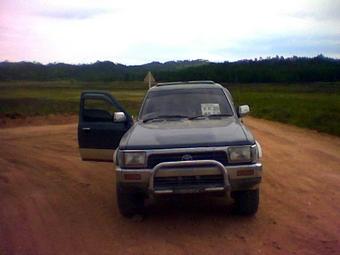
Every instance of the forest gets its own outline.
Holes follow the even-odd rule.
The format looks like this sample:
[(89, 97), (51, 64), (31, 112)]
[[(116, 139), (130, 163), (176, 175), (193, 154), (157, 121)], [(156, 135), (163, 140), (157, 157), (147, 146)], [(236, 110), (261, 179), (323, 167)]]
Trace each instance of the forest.
[(326, 57), (322, 55), (314, 57), (299, 57), (295, 56), (287, 58), (277, 56), (273, 57), (227, 62), (215, 63), (200, 59), (196, 60), (172, 61), (163, 63), (157, 62), (153, 62), (142, 65), (125, 65), (108, 61), (97, 62), (90, 64), (78, 64), (52, 63), (46, 65), (35, 62), (0, 62), (0, 81), (13, 81), (17, 80), (38, 81), (51, 81), (64, 80), (87, 81), (101, 81), (105, 82), (118, 81), (134, 81), (143, 80), (147, 72), (151, 70), (157, 81), (213, 80), (217, 82), (228, 83), (274, 83), (329, 82), (340, 81), (340, 60)]

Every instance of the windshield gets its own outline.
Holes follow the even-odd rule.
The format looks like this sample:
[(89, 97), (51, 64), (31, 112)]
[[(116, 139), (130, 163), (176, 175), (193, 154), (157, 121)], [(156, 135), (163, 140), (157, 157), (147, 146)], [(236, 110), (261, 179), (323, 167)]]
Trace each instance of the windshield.
[(141, 112), (140, 119), (145, 120), (149, 118), (164, 117), (185, 117), (190, 118), (198, 116), (207, 116), (212, 115), (229, 116), (233, 115), (232, 109), (222, 89), (210, 88), (198, 88), (194, 89), (184, 89), (162, 90), (149, 92), (145, 101)]

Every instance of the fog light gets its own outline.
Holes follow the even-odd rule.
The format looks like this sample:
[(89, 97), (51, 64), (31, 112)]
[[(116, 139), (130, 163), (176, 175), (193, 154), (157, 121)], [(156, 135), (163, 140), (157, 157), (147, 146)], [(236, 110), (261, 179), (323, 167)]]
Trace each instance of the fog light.
[(237, 172), (237, 176), (245, 176), (254, 175), (254, 170), (252, 169), (248, 170), (238, 170)]
[(127, 180), (141, 180), (141, 175), (139, 174), (134, 174), (130, 173), (132, 174), (124, 174), (124, 179)]

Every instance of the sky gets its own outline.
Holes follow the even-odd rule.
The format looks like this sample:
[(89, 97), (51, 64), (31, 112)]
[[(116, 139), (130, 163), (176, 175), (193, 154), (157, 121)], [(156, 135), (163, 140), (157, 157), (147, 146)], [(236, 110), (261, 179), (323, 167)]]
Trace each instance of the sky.
[(272, 57), (277, 55), (286, 57), (293, 56), (315, 56), (319, 54), (340, 59), (340, 0), (211, 0), (202, 1), (176, 0), (111, 0), (0, 0), (0, 61), (34, 61), (43, 63), (62, 62), (75, 64), (109, 60), (116, 63), (131, 65), (159, 61), (203, 59), (216, 62)]

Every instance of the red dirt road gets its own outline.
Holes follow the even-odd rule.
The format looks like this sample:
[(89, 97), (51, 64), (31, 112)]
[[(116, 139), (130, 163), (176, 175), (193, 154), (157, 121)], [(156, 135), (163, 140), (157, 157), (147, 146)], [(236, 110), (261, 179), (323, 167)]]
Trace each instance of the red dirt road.
[(125, 219), (119, 215), (116, 205), (114, 168), (111, 163), (81, 162), (78, 154), (75, 124), (9, 128), (0, 128), (0, 254), (141, 254), (333, 254), (340, 254), (340, 139), (311, 131), (269, 121), (247, 118), (246, 122), (262, 145), (264, 152), (263, 162), (265, 166), (263, 184), (261, 188), (261, 204), (257, 215), (252, 218), (245, 218), (233, 215), (230, 211), (231, 207), (221, 198), (170, 199), (150, 205), (149, 214), (143, 221)]

